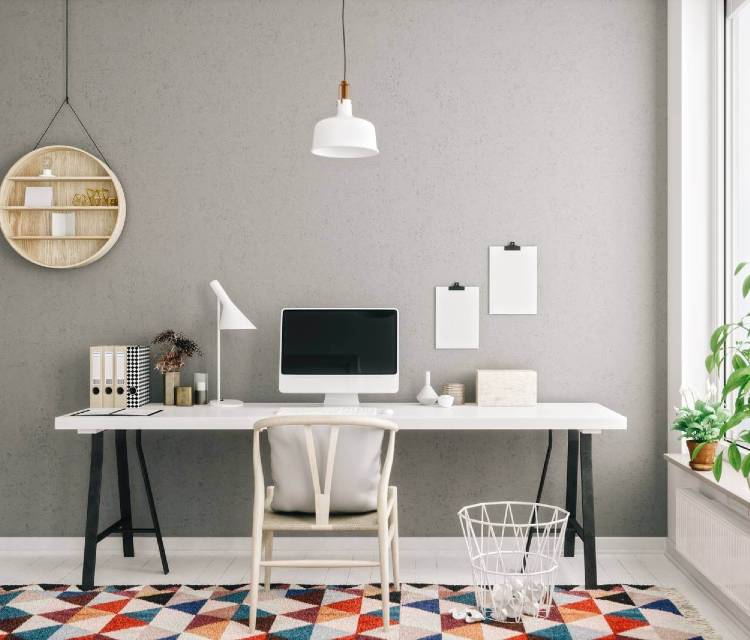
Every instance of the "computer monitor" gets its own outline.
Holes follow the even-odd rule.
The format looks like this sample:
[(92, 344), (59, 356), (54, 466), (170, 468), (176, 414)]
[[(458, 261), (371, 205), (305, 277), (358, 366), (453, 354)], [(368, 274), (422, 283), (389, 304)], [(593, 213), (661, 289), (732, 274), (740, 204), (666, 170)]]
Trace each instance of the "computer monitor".
[(325, 393), (325, 404), (341, 405), (358, 404), (357, 393), (396, 393), (399, 386), (399, 349), (398, 310), (390, 308), (368, 309), (338, 308), (295, 308), (281, 310), (279, 377), (279, 391), (285, 393)]

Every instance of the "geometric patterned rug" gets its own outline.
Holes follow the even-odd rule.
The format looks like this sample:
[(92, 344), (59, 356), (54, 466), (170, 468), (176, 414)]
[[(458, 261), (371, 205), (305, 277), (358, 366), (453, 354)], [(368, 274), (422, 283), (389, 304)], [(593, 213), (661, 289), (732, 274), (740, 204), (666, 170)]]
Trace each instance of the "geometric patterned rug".
[[(55, 585), (0, 586), (0, 640), (175, 640), (240, 640), (251, 637), (248, 626), (247, 585), (205, 586), (191, 585), (129, 586), (104, 586), (86, 592), (75, 586)], [(401, 591), (391, 591), (391, 639), (420, 640), (712, 640), (718, 637), (676, 591), (650, 586), (607, 585), (591, 591), (578, 587), (558, 587), (547, 619), (524, 618), (520, 623), (487, 622), (470, 624), (452, 619), (451, 610), (476, 605), (472, 586), (401, 584)], [(384, 638), (379, 585), (341, 586), (310, 586), (278, 584), (269, 592), (260, 592), (257, 637), (272, 640), (332, 640), (336, 638)]]

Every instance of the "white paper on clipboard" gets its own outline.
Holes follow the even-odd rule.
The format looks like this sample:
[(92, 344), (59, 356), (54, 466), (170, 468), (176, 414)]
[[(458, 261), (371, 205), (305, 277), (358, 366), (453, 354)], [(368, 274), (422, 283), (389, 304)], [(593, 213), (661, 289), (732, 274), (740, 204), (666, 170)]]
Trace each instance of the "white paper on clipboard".
[(523, 246), (519, 249), (509, 250), (502, 246), (492, 246), (489, 250), (489, 314), (537, 314), (537, 246)]
[(451, 289), (447, 287), (435, 287), (435, 349), (479, 349), (479, 287), (467, 287), (460, 290)]

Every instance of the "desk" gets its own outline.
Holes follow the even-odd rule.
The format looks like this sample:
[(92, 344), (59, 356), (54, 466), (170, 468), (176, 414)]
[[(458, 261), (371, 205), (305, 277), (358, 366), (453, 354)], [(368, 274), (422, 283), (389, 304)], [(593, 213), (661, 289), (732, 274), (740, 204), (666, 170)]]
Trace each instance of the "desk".
[[(155, 413), (145, 416), (109, 415), (92, 416), (80, 411), (55, 418), (55, 428), (92, 436), (82, 584), (87, 589), (94, 585), (97, 543), (112, 533), (122, 534), (124, 556), (133, 556), (133, 533), (155, 533), (164, 571), (169, 572), (142, 445), (142, 432), (159, 430), (174, 431), (251, 430), (256, 420), (273, 415), (282, 406), (307, 406), (303, 403), (247, 403), (238, 408), (221, 408), (204, 405), (189, 407), (150, 405), (139, 410), (150, 409)], [(463, 431), (488, 430), (527, 430), (548, 432), (548, 446), (535, 501), (541, 500), (555, 430), (567, 431), (566, 508), (570, 513), (564, 548), (565, 556), (573, 556), (576, 534), (583, 540), (586, 587), (593, 588), (597, 584), (592, 454), (592, 436), (609, 430), (625, 430), (628, 424), (625, 417), (601, 405), (592, 403), (543, 403), (530, 407), (483, 407), (467, 404), (446, 409), (407, 403), (369, 403), (365, 405), (391, 410), (393, 415), (382, 416), (397, 423), (402, 430), (440, 430)], [(103, 451), (103, 436), (105, 431), (115, 431), (115, 439), (121, 519), (99, 532), (99, 520)], [(128, 431), (136, 431), (136, 448), (152, 520), (152, 528), (134, 528), (132, 523), (126, 437)], [(580, 466), (582, 521), (577, 521), (578, 475)]]

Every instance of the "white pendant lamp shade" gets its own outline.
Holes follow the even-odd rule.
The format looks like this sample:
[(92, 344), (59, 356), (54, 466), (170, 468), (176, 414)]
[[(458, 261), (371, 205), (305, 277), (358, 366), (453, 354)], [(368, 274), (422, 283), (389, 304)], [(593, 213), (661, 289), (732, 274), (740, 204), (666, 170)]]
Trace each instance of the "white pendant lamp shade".
[(377, 145), (375, 129), (372, 122), (352, 116), (352, 106), (348, 91), (349, 87), (346, 77), (347, 64), (345, 16), (345, 0), (341, 0), (341, 18), (343, 53), (343, 79), (340, 85), (336, 116), (320, 120), (315, 126), (311, 151), (313, 155), (324, 157), (348, 159), (376, 156), (379, 152)]
[(373, 156), (378, 154), (375, 128), (372, 123), (364, 119), (352, 116), (352, 101), (348, 97), (348, 85), (345, 80), (341, 84), (341, 98), (337, 104), (337, 116), (321, 120), (315, 125), (311, 153), (318, 156), (333, 158), (360, 158)]

